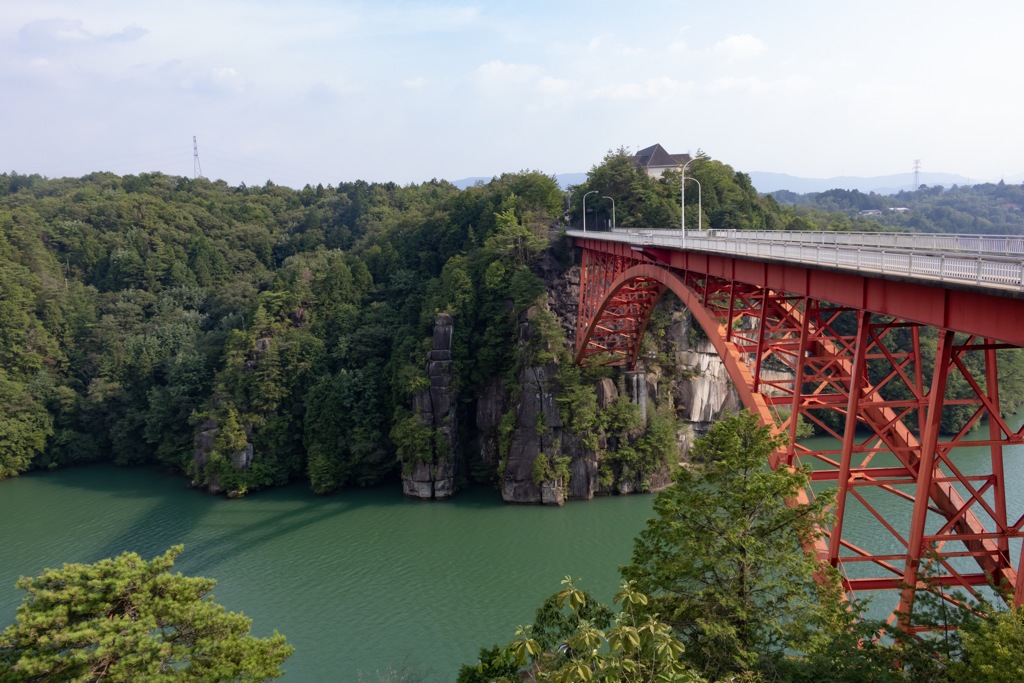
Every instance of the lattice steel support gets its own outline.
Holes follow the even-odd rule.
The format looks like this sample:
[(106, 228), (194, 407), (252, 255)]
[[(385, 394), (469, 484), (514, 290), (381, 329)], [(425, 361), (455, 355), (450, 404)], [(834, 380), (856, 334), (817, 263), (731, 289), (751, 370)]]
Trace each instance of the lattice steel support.
[[(898, 612), (910, 615), (924, 562), (930, 562), (928, 581), (932, 586), (961, 588), (972, 593), (989, 581), (1019, 601), (1024, 584), (1018, 572), (1024, 551), (1011, 552), (1011, 542), (1020, 543), (1024, 518), (1008, 518), (1003, 447), (1024, 443), (1024, 428), (1012, 429), (1001, 415), (997, 353), (1014, 346), (878, 314), (866, 307), (834, 305), (819, 299), (725, 276), (720, 267), (681, 267), (663, 255), (634, 250), (627, 244), (597, 242), (584, 245), (577, 338), (577, 361), (635, 365), (650, 313), (666, 290), (674, 291), (692, 312), (722, 357), (743, 404), (792, 438), (786, 448), (772, 456), (771, 467), (811, 465), (813, 486), (802, 498), (810, 498), (821, 485), (838, 489), (833, 523), (816, 549), (822, 560), (840, 568), (848, 592), (887, 590), (899, 592)], [(833, 438), (802, 443), (795, 439), (802, 422)], [(852, 517), (869, 532), (855, 539), (848, 534)], [(959, 424), (955, 434), (943, 434), (943, 426)], [(975, 450), (989, 451), (980, 464)]]

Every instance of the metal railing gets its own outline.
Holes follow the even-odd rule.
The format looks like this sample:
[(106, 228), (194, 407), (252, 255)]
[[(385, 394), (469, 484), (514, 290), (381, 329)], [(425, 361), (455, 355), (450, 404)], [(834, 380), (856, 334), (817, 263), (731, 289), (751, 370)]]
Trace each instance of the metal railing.
[[(730, 230), (687, 232), (685, 238), (679, 230), (632, 230), (619, 228), (612, 232), (570, 231), (571, 236), (628, 243), (639, 246), (658, 246), (739, 256), (925, 280), (1019, 291), (1024, 291), (1024, 258), (1011, 254), (1024, 254), (1024, 237), (1006, 236), (943, 235), (917, 233), (852, 233), (736, 231)], [(886, 237), (889, 241), (883, 245), (872, 240)]]
[(957, 252), (1011, 256), (1024, 254), (1024, 235), (998, 235), (919, 233), (854, 232), (710, 230), (694, 235), (720, 238), (780, 242), (792, 242), (828, 245), (862, 246), (892, 249), (908, 249), (928, 251)]

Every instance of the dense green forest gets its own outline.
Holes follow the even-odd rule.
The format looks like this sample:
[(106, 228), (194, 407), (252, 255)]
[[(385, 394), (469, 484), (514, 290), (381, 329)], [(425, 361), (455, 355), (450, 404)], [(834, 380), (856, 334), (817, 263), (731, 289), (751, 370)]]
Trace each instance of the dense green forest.
[[(465, 446), (477, 437), (476, 401), (500, 379), (514, 400), (525, 366), (548, 364), (561, 418), (588, 448), (601, 449), (616, 467), (647, 469), (669, 461), (673, 415), (655, 409), (646, 436), (627, 400), (600, 411), (593, 384), (608, 372), (573, 368), (568, 353), (572, 324), (554, 314), (548, 300), (573, 258), (562, 233), (582, 220), (582, 197), (592, 190), (617, 199), (616, 222), (636, 228), (679, 224), (679, 173), (651, 179), (621, 150), (608, 153), (583, 184), (564, 193), (550, 176), (534, 171), (512, 172), (462, 191), (442, 180), (404, 186), (359, 181), (294, 190), (268, 182), (260, 188), (153, 173), (120, 177), (109, 173), (58, 179), (12, 173), (0, 175), (0, 392), (7, 409), (0, 416), (0, 479), (26, 470), (109, 460), (122, 464), (154, 463), (184, 473), (199, 486), (236, 493), (304, 478), (317, 493), (379, 482), (422, 463), (435, 464), (459, 447), (459, 479), (496, 483), (519, 425), (507, 410), (495, 428), (499, 454), (492, 462)], [(879, 229), (879, 223), (838, 213), (791, 207), (758, 195), (747, 176), (701, 153), (688, 171), (701, 182), (703, 217), (697, 219), (698, 193), (687, 191), (687, 222), (709, 228), (762, 229)], [(452, 317), (451, 378), (457, 419), (444, 427), (463, 435), (444, 444), (439, 426), (424, 424), (413, 404), (431, 385), (425, 366), (438, 313)], [(565, 444), (548, 443), (533, 472), (535, 482), (566, 478)], [(608, 202), (588, 204), (588, 222), (607, 218)], [(528, 318), (533, 340), (522, 338), (522, 326)]]
[(834, 189), (819, 193), (797, 194), (786, 190), (770, 193), (774, 200), (797, 211), (828, 212), (863, 220), (860, 212), (879, 212), (866, 217), (890, 230), (985, 234), (1024, 234), (1024, 185), (1008, 185), (1002, 182), (966, 186), (954, 186), (948, 189), (941, 186), (920, 186), (916, 191), (902, 191), (894, 195), (864, 193), (857, 190)]
[[(0, 477), (30, 469), (108, 460), (124, 464), (157, 463), (188, 474), (197, 483), (239, 493), (305, 476), (317, 492), (377, 482), (397, 470), (396, 454), (430, 451), (429, 433), (410, 419), (412, 397), (427, 385), (424, 362), (436, 313), (454, 316), (453, 377), (466, 413), (491, 377), (514, 377), (523, 351), (516, 346), (521, 313), (546, 299), (547, 281), (572, 258), (561, 235), (566, 220), (578, 222), (581, 192), (595, 187), (619, 197), (622, 222), (647, 226), (678, 218), (678, 176), (653, 181), (618, 151), (593, 168), (586, 186), (566, 197), (550, 176), (530, 171), (506, 174), (463, 191), (442, 180), (407, 186), (355, 182), (293, 190), (269, 182), (258, 188), (153, 173), (120, 177), (106, 172), (59, 180), (12, 173), (0, 175), (0, 391), (8, 408), (0, 418)], [(726, 227), (785, 227), (795, 216), (772, 201), (759, 198), (745, 175), (706, 157), (694, 169), (704, 179), (707, 222)], [(589, 424), (593, 394), (566, 373), (560, 386), (576, 408), (571, 418), (581, 427)], [(484, 481), (496, 472), (466, 467)], [(557, 324), (534, 325), (555, 335)]]

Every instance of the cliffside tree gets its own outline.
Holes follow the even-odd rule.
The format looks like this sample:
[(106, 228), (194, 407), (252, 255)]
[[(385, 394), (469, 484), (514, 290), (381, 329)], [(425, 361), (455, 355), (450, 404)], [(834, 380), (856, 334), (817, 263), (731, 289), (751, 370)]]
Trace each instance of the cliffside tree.
[(780, 441), (750, 413), (745, 412), (719, 420), (707, 435), (693, 444), (693, 466), (678, 470), (674, 485), (655, 498), (655, 515), (636, 539), (632, 563), (622, 569), (624, 578), (636, 581), (637, 589), (651, 596), (649, 610), (671, 624), (687, 648), (684, 657), (712, 681), (732, 673), (756, 670), (774, 679), (786, 653), (805, 649), (816, 629), (834, 630), (842, 619), (838, 581), (832, 570), (806, 554), (802, 547), (813, 539), (823, 519), (828, 496), (820, 496), (807, 506), (786, 504), (807, 482), (806, 473), (768, 468), (767, 458)]
[(17, 611), (16, 623), (0, 632), (0, 680), (12, 683), (26, 681), (68, 681), (151, 682), (224, 681), (257, 682), (282, 676), (281, 664), (294, 652), (279, 633), (263, 640), (249, 635), (251, 621), (243, 615), (227, 611), (208, 595), (216, 581), (170, 573), (175, 558), (184, 548), (176, 546), (148, 562), (133, 552), (91, 564), (66, 564), (62, 569), (49, 569), (36, 578), (22, 578), (16, 585), (29, 593)]

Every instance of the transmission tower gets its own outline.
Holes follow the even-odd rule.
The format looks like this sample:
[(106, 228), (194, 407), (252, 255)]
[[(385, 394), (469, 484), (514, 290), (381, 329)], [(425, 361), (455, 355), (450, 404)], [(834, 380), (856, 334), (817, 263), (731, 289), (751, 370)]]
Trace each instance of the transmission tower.
[(199, 157), (198, 151), (197, 140), (196, 136), (193, 136), (194, 164), (194, 178), (202, 177), (202, 172)]
[(919, 179), (921, 167), (921, 163), (920, 159), (915, 159), (913, 167), (913, 184), (912, 191), (916, 191), (920, 186)]

